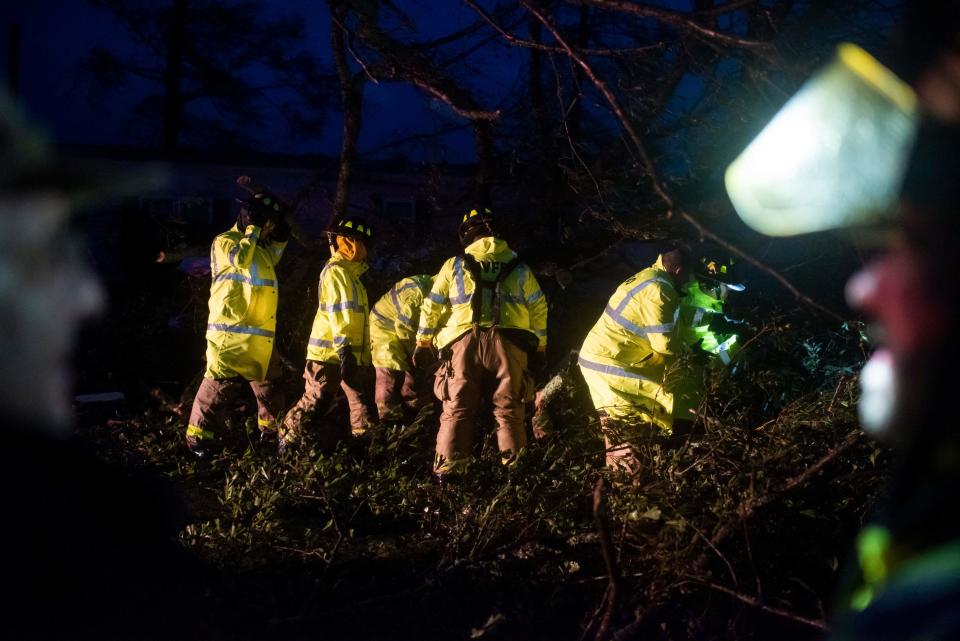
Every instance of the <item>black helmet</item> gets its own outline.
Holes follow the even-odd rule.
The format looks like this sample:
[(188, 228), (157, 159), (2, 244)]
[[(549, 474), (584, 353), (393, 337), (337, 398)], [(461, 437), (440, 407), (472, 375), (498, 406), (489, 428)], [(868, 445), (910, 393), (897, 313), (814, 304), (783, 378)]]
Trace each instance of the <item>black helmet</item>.
[[(255, 182), (248, 176), (239, 176), (236, 181), (237, 185), (247, 192), (246, 196), (236, 199), (241, 206), (240, 218), (247, 224), (251, 220), (272, 221), (276, 224), (283, 220), (289, 208), (286, 203), (265, 187)], [(244, 216), (242, 208), (246, 208), (251, 215)]]
[(496, 235), (493, 226), (494, 220), (492, 212), (488, 207), (472, 209), (465, 214), (459, 227), (458, 233), (461, 243), (465, 246), (482, 237)]
[(361, 217), (345, 216), (337, 221), (327, 232), (330, 237), (337, 236), (342, 236), (352, 238), (363, 242), (368, 245), (374, 240), (373, 228)]
[(715, 260), (711, 260), (702, 256), (696, 270), (696, 276), (699, 280), (711, 283), (724, 285), (729, 289), (733, 291), (743, 291), (747, 288), (738, 277), (737, 263), (732, 257), (725, 263)]

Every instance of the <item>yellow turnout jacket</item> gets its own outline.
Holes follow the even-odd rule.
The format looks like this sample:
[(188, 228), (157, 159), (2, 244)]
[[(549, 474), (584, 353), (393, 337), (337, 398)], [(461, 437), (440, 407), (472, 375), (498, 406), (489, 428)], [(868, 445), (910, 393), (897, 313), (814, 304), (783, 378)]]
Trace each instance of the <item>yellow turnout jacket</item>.
[(659, 256), (655, 264), (631, 277), (621, 284), (610, 299), (602, 315), (588, 334), (580, 350), (579, 365), (587, 382), (595, 407), (611, 416), (622, 418), (637, 418), (669, 431), (672, 425), (673, 396), (663, 385), (667, 366), (681, 347), (674, 330), (679, 310), (680, 297)]
[(276, 314), (278, 298), (278, 285), (275, 269), (286, 247), (286, 242), (268, 242), (264, 244), (259, 241), (260, 228), (252, 225), (241, 231), (235, 224), (230, 230), (215, 237), (211, 247), (211, 284), (208, 321), (206, 335), (206, 377), (221, 379), (239, 376), (251, 381), (264, 381), (272, 352), (276, 328)]
[(307, 359), (327, 363), (340, 363), (338, 351), (348, 346), (360, 364), (370, 365), (370, 350), (368, 316), (368, 299), (365, 287), (359, 278), (368, 268), (367, 264), (348, 260), (337, 251), (321, 271), (319, 283), (319, 304), (312, 328), (307, 349)]
[(425, 296), (429, 293), (434, 278), (429, 275), (418, 275), (399, 280), (386, 294), (379, 299), (370, 312), (370, 337), (372, 356), (372, 363), (375, 367), (403, 371), (410, 369), (409, 358), (415, 345), (416, 331), (419, 323), (420, 309)]
[[(429, 295), (424, 299), (416, 338), (418, 344), (445, 347), (471, 329), (474, 321), (472, 301), (476, 285), (462, 254), (447, 260), (435, 278)], [(483, 286), (477, 323), (479, 327), (487, 328), (496, 325), (500, 327), (529, 331), (537, 340), (538, 349), (545, 350), (547, 339), (547, 301), (532, 271), (524, 264), (518, 263), (500, 283), (498, 306), (494, 301), (494, 290)], [(501, 269), (517, 257), (504, 240), (493, 237), (484, 237), (467, 246), (464, 251), (479, 263), (481, 279), (488, 282), (495, 281)], [(494, 323), (493, 315), (495, 307), (499, 307), (498, 317)]]

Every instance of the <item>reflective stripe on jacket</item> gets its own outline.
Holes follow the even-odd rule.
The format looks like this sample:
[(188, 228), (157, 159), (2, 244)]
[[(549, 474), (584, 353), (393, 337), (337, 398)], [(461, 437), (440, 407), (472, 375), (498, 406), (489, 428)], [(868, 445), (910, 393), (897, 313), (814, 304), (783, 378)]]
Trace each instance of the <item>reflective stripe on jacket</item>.
[[(419, 344), (434, 342), (441, 349), (473, 327), (473, 312), (471, 301), (475, 288), (474, 280), (464, 263), (464, 256), (456, 256), (447, 260), (435, 277), (431, 291), (423, 303), (416, 339)], [(537, 338), (539, 350), (545, 349), (547, 338), (547, 301), (532, 271), (524, 264), (519, 264), (501, 281), (498, 327), (527, 330)], [(492, 237), (484, 237), (467, 246), (464, 251), (479, 261), (483, 280), (495, 280), (500, 268), (516, 257), (505, 241)], [(492, 291), (484, 287), (479, 327), (490, 327), (495, 324), (491, 318)], [(443, 319), (448, 310), (450, 315)]]
[(359, 364), (370, 364), (370, 360), (367, 292), (359, 277), (369, 268), (365, 263), (349, 261), (337, 252), (321, 271), (319, 283), (319, 304), (312, 328), (307, 349), (307, 360), (339, 364), (338, 350), (347, 346), (351, 349)]
[(735, 352), (735, 346), (738, 338), (736, 334), (718, 334), (710, 329), (710, 322), (717, 314), (722, 316), (724, 302), (703, 291), (697, 281), (693, 281), (687, 288), (687, 292), (681, 300), (678, 323), (681, 339), (686, 345), (693, 346), (699, 342), (699, 348), (708, 353), (718, 356), (724, 365), (729, 365)]
[[(663, 388), (666, 365), (670, 357), (679, 351), (680, 344), (674, 333), (680, 297), (659, 256), (657, 262), (621, 284), (610, 299), (602, 315), (588, 334), (581, 348), (579, 362), (585, 376), (595, 380), (590, 390), (595, 402), (602, 401), (610, 406), (598, 407), (613, 416), (626, 416), (639, 413), (647, 420), (667, 429), (671, 427), (672, 395)], [(617, 393), (608, 395), (597, 393), (604, 385)]]
[(232, 229), (215, 237), (211, 247), (211, 284), (207, 332), (207, 362), (206, 377), (219, 379), (239, 376), (252, 381), (264, 381), (272, 352), (276, 325), (276, 314), (278, 298), (278, 285), (275, 269), (286, 246), (286, 242), (268, 242), (264, 247), (259, 241), (260, 228), (252, 225), (243, 232), (235, 224)]
[(372, 364), (376, 367), (404, 371), (410, 368), (409, 357), (414, 348), (416, 331), (419, 322), (420, 310), (424, 297), (429, 293), (433, 280), (431, 275), (418, 275), (400, 280), (385, 294), (379, 300), (370, 311), (370, 338), (372, 357)]

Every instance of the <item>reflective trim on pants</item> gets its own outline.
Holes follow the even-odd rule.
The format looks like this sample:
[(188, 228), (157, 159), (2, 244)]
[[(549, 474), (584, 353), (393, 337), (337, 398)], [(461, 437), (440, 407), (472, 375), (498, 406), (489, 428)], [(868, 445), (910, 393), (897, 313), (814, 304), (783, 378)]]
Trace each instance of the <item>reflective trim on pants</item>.
[(334, 407), (338, 390), (342, 389), (349, 405), (351, 431), (355, 434), (361, 434), (371, 425), (374, 409), (371, 405), (369, 392), (363, 388), (353, 388), (340, 378), (340, 365), (307, 360), (303, 376), (305, 383), (304, 393), (295, 405), (288, 410), (281, 429), (281, 437), (288, 442), (296, 439), (304, 427), (316, 419), (328, 416)]
[(197, 437), (197, 434), (191, 434), (191, 429), (204, 431), (203, 439), (213, 438), (217, 428), (223, 424), (224, 414), (232, 404), (236, 404), (247, 385), (252, 390), (258, 406), (258, 423), (263, 429), (276, 424), (276, 420), (285, 403), (282, 386), (276, 382), (282, 373), (279, 356), (275, 349), (267, 370), (267, 381), (248, 381), (240, 377), (224, 379), (204, 378), (195, 396), (189, 420), (187, 435)]

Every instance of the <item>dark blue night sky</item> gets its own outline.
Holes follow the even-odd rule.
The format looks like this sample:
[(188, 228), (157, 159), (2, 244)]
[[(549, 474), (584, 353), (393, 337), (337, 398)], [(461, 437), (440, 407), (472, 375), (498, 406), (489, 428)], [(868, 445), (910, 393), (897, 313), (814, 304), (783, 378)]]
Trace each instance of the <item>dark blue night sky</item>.
[[(100, 45), (115, 51), (134, 50), (121, 24), (105, 10), (77, 0), (41, 0), (9, 7), (2, 17), (2, 71), (6, 77), (8, 52), (6, 44), (11, 25), (19, 24), (21, 31), (21, 93), (24, 104), (35, 119), (49, 127), (60, 142), (74, 144), (128, 144), (150, 146), (142, 132), (130, 131), (130, 115), (143, 91), (132, 83), (123, 89), (104, 92), (83, 65), (92, 47)], [(402, 153), (424, 159), (458, 161), (473, 158), (472, 135), (467, 127), (421, 144), (398, 147), (390, 143), (410, 136), (454, 128), (465, 123), (439, 103), (408, 86), (392, 83), (367, 84), (360, 152), (382, 157)], [(521, 54), (495, 41), (483, 55), (483, 66), (472, 79), (487, 107), (494, 109), (509, 99), (513, 86), (520, 81)], [(404, 9), (416, 24), (417, 36), (426, 39), (453, 31), (475, 20), (477, 16), (461, 2), (405, 2)], [(324, 65), (330, 66), (328, 13), (325, 3), (307, 0), (262, 3), (265, 12), (270, 16), (299, 15), (305, 19), (308, 47)], [(321, 153), (335, 155), (340, 147), (340, 114), (332, 113), (320, 140), (301, 140), (289, 138), (278, 124), (276, 131), (260, 136), (261, 150), (288, 153)], [(330, 88), (335, 107), (338, 102), (335, 83)]]

